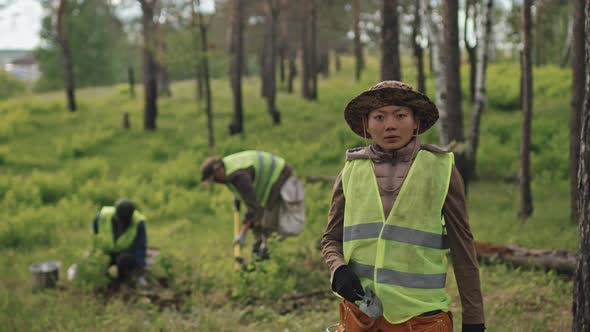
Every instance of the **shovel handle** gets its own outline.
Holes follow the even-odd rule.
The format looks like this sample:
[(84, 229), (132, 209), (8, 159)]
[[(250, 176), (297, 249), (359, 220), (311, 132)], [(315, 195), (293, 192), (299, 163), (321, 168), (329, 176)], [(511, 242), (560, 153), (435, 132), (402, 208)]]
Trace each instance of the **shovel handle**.
[[(240, 206), (240, 201), (235, 196), (234, 198), (233, 206), (234, 208), (234, 212), (233, 219), (234, 225), (234, 239), (237, 238), (240, 232), (240, 218), (239, 214)], [(241, 253), (241, 247), (239, 243), (235, 243), (233, 248), (234, 252), (234, 257), (236, 261), (235, 265), (235, 269), (239, 269), (242, 267), (241, 260), (242, 262)]]

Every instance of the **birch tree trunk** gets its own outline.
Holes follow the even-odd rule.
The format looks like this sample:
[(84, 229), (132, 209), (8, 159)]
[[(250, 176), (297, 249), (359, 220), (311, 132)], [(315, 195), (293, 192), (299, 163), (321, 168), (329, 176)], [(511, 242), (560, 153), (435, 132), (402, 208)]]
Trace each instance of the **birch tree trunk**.
[(441, 18), (432, 7), (429, 0), (421, 0), (425, 28), (429, 37), (429, 42), (431, 57), (431, 67), (435, 85), (435, 99), (439, 114), (438, 128), (439, 136), (439, 144), (445, 146), (449, 143), (448, 127), (447, 96), (447, 86), (445, 72), (445, 55), (441, 50), (441, 46), (443, 42), (442, 32), (439, 28), (441, 25)]
[(422, 93), (426, 94), (425, 78), (424, 65), (424, 50), (419, 42), (422, 38), (421, 27), (421, 23), (420, 0), (416, 0), (414, 6), (414, 19), (412, 25), (412, 37), (413, 53), (415, 60), (417, 68), (417, 89)]
[(570, 115), (570, 178), (571, 222), (574, 223), (578, 222), (577, 208), (578, 194), (577, 186), (579, 181), (578, 176), (579, 161), (581, 112), (583, 107), (586, 72), (585, 51), (585, 6), (584, 1), (575, 1), (574, 8), (572, 35), (572, 91)]
[[(473, 45), (470, 44), (467, 36), (468, 24), (471, 15), (472, 21), (473, 31), (475, 35), (478, 35), (477, 23), (476, 22), (478, 16), (475, 7), (474, 0), (466, 0), (465, 8), (464, 31), (464, 41), (465, 49), (467, 50), (470, 67), (470, 82), (469, 80), (470, 102), (473, 104), (475, 101), (476, 90), (477, 68), (477, 57), (478, 59), (477, 49), (478, 41)], [(486, 17), (483, 13), (481, 17)]]
[(531, 10), (532, 0), (524, 0), (523, 7), (522, 21), (523, 41), (523, 59), (522, 63), (523, 83), (523, 95), (522, 106), (523, 119), (521, 132), (520, 161), (520, 172), (519, 176), (520, 182), (520, 205), (519, 217), (524, 221), (532, 215), (533, 209), (531, 189), (530, 162), (531, 128), (533, 106), (532, 104), (533, 98), (532, 85), (533, 87), (531, 45), (531, 32), (532, 28), (531, 15)]
[(157, 66), (155, 58), (156, 41), (155, 40), (155, 25), (153, 19), (157, 0), (139, 0), (142, 10), (143, 42), (143, 74), (144, 96), (144, 130), (156, 130), (157, 103)]
[(57, 39), (62, 51), (62, 57), (64, 68), (64, 75), (66, 95), (69, 112), (75, 112), (77, 108), (75, 98), (75, 84), (73, 70), (73, 57), (71, 51), (68, 34), (67, 24), (66, 20), (67, 14), (66, 15), (67, 0), (60, 0), (57, 12)]
[(362, 50), (362, 46), (360, 38), (360, 30), (359, 26), (360, 16), (360, 0), (352, 0), (352, 28), (354, 35), (354, 43), (355, 65), (355, 77), (356, 81), (360, 81), (363, 67)]
[[(585, 332), (590, 331), (590, 251), (587, 249), (590, 248), (590, 97), (590, 66), (586, 66), (584, 72), (586, 77), (585, 86), (585, 96), (583, 106), (581, 113), (581, 125), (579, 158), (579, 167), (577, 188), (579, 192), (577, 204), (577, 208), (579, 219), (579, 235), (578, 258), (576, 270), (574, 278), (573, 297), (573, 319), (572, 330), (575, 332)], [(590, 1), (586, 0), (585, 15), (586, 20), (585, 25), (587, 33), (590, 27)], [(590, 34), (586, 33), (585, 38), (585, 46), (586, 48), (585, 59), (586, 64), (590, 59)]]
[(482, 26), (479, 30), (480, 34), (478, 42), (477, 55), (477, 62), (475, 88), (475, 94), (471, 109), (471, 123), (468, 140), (467, 151), (467, 157), (468, 165), (467, 170), (469, 179), (475, 179), (476, 175), (476, 161), (479, 138), (480, 125), (481, 117), (485, 109), (486, 95), (486, 86), (488, 55), (492, 23), (493, 7), (493, 0), (486, 0), (484, 3), (480, 21)]
[(399, 35), (398, 4), (398, 0), (382, 0), (382, 9), (381, 14), (382, 18), (381, 35), (381, 81), (390, 80), (401, 80), (400, 56), (399, 47)]
[(200, 51), (200, 70), (206, 105), (208, 140), (208, 152), (210, 156), (213, 155), (214, 145), (215, 147), (212, 108), (212, 97), (209, 76), (208, 49), (207, 37), (208, 27), (200, 10), (201, 4), (201, 0), (196, 0), (199, 31), (201, 53)]
[(244, 60), (243, 51), (243, 31), (244, 27), (243, 20), (243, 16), (244, 0), (231, 0), (230, 9), (230, 24), (229, 39), (230, 43), (229, 47), (230, 59), (230, 81), (233, 99), (233, 119), (229, 126), (229, 135), (240, 134), (244, 133), (243, 120), (242, 85), (242, 77)]
[(267, 0), (263, 6), (265, 14), (265, 26), (263, 56), (262, 62), (263, 66), (263, 95), (266, 99), (267, 103), (267, 109), (273, 120), (273, 124), (277, 125), (280, 124), (280, 114), (276, 107), (276, 61), (277, 55), (276, 40), (278, 24), (279, 7), (274, 0)]

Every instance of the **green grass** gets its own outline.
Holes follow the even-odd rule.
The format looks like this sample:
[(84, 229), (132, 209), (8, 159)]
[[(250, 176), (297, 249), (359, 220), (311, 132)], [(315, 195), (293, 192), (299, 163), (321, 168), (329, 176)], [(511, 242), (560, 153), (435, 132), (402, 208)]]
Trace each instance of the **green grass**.
[[(77, 90), (79, 109), (75, 114), (66, 111), (63, 92), (31, 95), (0, 101), (0, 300), (0, 326), (7, 331), (83, 330), (100, 331), (234, 331), (321, 330), (337, 321), (337, 301), (328, 294), (297, 304), (291, 297), (304, 293), (329, 290), (329, 274), (316, 247), (326, 222), (332, 184), (306, 183), (307, 227), (299, 237), (271, 243), (273, 259), (259, 266), (259, 271), (245, 275), (233, 272), (231, 193), (218, 186), (206, 189), (199, 186), (198, 164), (208, 155), (204, 108), (194, 100), (194, 81), (173, 83), (173, 98), (159, 100), (158, 131), (145, 133), (142, 128), (142, 96), (130, 100), (124, 85)], [(515, 65), (500, 64), (490, 67), (489, 108), (484, 115), (478, 163), (479, 180), (470, 187), (468, 201), (475, 239), (530, 247), (576, 250), (578, 228), (569, 223), (568, 166), (567, 162), (569, 85), (551, 85), (557, 75), (568, 82), (569, 72), (552, 67), (536, 68), (533, 131), (533, 181), (534, 215), (524, 225), (518, 218), (518, 185), (497, 180), (517, 174), (520, 116), (515, 89), (506, 72), (519, 72)], [(297, 175), (335, 175), (343, 165), (345, 149), (364, 144), (347, 128), (341, 113), (348, 100), (377, 81), (377, 61), (371, 57), (361, 82), (354, 82), (351, 59), (345, 59), (344, 70), (320, 81), (319, 102), (306, 102), (296, 94), (279, 93), (277, 103), (285, 125), (274, 127), (265, 109), (257, 77), (244, 79), (245, 136), (227, 137), (227, 127), (231, 119), (231, 91), (227, 80), (213, 80), (216, 151), (217, 156), (246, 149), (260, 149), (280, 154), (294, 166)], [(170, 291), (191, 290), (179, 308), (160, 308), (144, 298), (117, 296), (107, 300), (88, 291), (77, 289), (63, 281), (66, 267), (77, 261), (89, 246), (91, 220), (102, 205), (111, 204), (122, 195), (133, 199), (148, 218), (148, 244), (161, 248), (172, 268), (167, 272), (176, 280)], [(515, 270), (500, 265), (481, 267), (488, 331), (564, 331), (570, 329), (571, 282), (549, 273)], [(31, 293), (32, 280), (28, 267), (31, 263), (50, 259), (62, 261), (61, 290)], [(460, 304), (455, 285), (449, 284), (456, 322), (460, 324)], [(121, 130), (122, 112), (130, 112), (131, 130)], [(404, 67), (404, 77), (414, 84), (414, 69), (409, 61)], [(423, 139), (433, 143), (437, 133), (432, 129)], [(433, 90), (431, 79), (427, 82), (430, 94)]]

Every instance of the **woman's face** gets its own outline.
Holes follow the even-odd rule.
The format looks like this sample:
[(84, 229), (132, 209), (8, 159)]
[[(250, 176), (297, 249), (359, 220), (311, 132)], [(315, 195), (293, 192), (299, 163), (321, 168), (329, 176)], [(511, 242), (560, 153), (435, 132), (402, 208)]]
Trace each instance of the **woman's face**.
[(413, 112), (409, 107), (401, 106), (391, 105), (378, 108), (370, 112), (368, 116), (367, 130), (375, 144), (388, 151), (396, 150), (406, 145), (411, 139), (418, 126), (418, 121), (414, 116)]

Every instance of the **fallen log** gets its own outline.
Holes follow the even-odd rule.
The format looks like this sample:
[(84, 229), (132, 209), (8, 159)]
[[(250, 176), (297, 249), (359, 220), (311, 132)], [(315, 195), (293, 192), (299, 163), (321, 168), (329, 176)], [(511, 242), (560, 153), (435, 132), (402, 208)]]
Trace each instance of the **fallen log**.
[(573, 276), (576, 265), (576, 254), (568, 251), (562, 250), (530, 249), (513, 245), (506, 246), (487, 242), (477, 242), (476, 240), (475, 244), (477, 255), (479, 260), (486, 263), (497, 261), (504, 262), (517, 267), (534, 268), (540, 268), (544, 270), (555, 270), (556, 272), (570, 276)]

